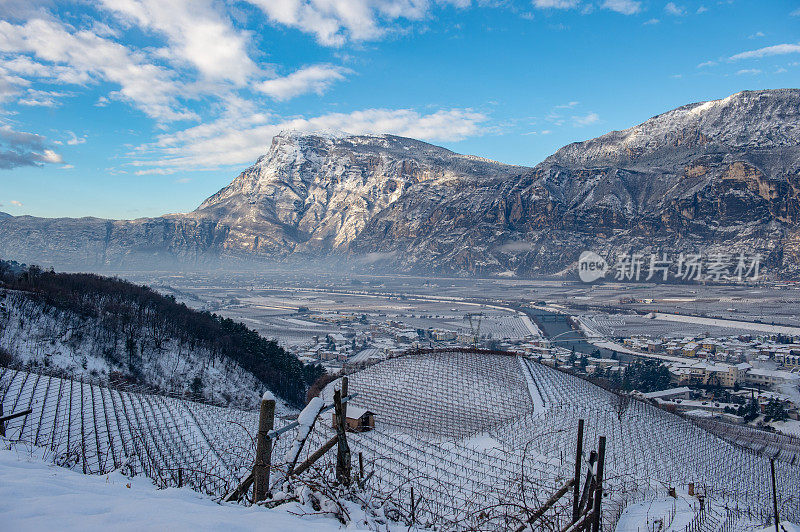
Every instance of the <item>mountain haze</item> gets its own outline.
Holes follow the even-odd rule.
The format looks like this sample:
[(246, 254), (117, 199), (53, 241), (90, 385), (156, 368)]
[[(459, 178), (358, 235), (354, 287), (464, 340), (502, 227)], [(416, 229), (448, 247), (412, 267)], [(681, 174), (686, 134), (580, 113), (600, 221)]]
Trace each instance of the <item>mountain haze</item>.
[(360, 265), (398, 270), (487, 275), (510, 272), (520, 276), (558, 272), (573, 262), (584, 248), (608, 254), (624, 251), (764, 252), (768, 268), (794, 277), (800, 257), (799, 205), (800, 175), (800, 89), (741, 92), (721, 100), (687, 105), (654, 117), (634, 127), (563, 147), (534, 168), (507, 165), (473, 156), (460, 155), (424, 142), (390, 135), (357, 136), (287, 132), (275, 137), (266, 155), (190, 213), (127, 221), (20, 217), (0, 218), (0, 255), (22, 261), (97, 268), (135, 265), (206, 264), (223, 258), (284, 260), (337, 256)]

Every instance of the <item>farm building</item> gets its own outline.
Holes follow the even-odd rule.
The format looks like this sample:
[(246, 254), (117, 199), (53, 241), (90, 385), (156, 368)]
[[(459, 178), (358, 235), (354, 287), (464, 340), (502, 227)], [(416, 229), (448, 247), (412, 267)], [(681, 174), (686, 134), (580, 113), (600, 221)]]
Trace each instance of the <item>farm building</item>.
[[(355, 432), (363, 432), (373, 429), (375, 425), (374, 413), (364, 408), (351, 405), (348, 404), (346, 414), (346, 427), (348, 431)], [(335, 411), (332, 416), (332, 427), (335, 429), (338, 423), (338, 418)]]

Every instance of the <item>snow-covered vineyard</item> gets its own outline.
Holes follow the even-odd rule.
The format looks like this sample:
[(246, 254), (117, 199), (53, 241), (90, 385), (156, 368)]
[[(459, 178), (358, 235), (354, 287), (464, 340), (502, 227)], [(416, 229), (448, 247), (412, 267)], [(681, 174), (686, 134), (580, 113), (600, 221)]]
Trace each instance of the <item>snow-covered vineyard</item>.
[[(760, 447), (743, 443), (757, 440), (761, 433), (736, 433), (725, 439), (693, 422), (628, 397), (617, 396), (580, 379), (518, 356), (457, 351), (405, 355), (376, 365), (349, 376), (349, 391), (358, 394), (351, 403), (375, 413), (375, 429), (347, 435), (354, 457), (360, 453), (370, 477), (364, 491), (397, 515), (448, 529), (507, 529), (525, 509), (537, 509), (574, 474), (574, 456), (578, 419), (586, 419), (585, 448), (595, 448), (599, 435), (607, 438), (603, 529), (612, 532), (627, 506), (664, 499), (671, 487), (684, 494), (690, 489), (707, 497), (706, 512), (697, 512), (687, 530), (749, 530), (753, 523), (765, 523), (771, 513), (770, 457), (775, 457), (780, 517), (797, 522), (799, 518), (800, 458), (795, 453), (797, 441), (773, 438)], [(258, 414), (157, 395), (140, 390), (117, 388), (3, 368), (0, 377), (0, 394), (6, 413), (32, 408), (32, 414), (7, 423), (7, 438), (48, 448), (53, 461), (90, 474), (121, 468), (130, 473), (144, 473), (161, 486), (182, 484), (219, 497), (234, 488), (252, 467)], [(319, 419), (299, 459), (303, 460), (333, 435), (329, 412)], [(545, 529), (560, 530), (569, 523), (568, 496), (549, 510), (539, 523)], [(276, 439), (272, 465), (279, 467), (292, 444), (293, 430)], [(674, 512), (665, 505), (663, 522), (674, 520)], [(332, 452), (317, 464), (332, 468)], [(322, 396), (328, 398), (337, 384), (332, 382)], [(288, 422), (275, 419), (277, 428)]]

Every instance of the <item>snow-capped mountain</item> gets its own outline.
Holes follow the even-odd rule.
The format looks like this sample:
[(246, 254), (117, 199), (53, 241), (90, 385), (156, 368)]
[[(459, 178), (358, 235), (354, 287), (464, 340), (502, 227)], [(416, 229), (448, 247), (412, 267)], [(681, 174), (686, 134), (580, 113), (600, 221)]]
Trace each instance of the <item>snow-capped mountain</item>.
[(557, 272), (575, 261), (582, 250), (592, 249), (606, 255), (623, 251), (762, 252), (771, 270), (796, 275), (800, 254), (800, 201), (800, 90), (794, 89), (741, 92), (721, 100), (692, 104), (658, 115), (637, 126), (564, 147), (532, 169), (454, 153), (420, 141), (388, 135), (376, 136), (284, 133), (274, 138), (267, 154), (191, 213), (130, 221), (18, 218), (0, 219), (0, 255), (22, 261), (111, 267), (132, 262), (201, 261), (223, 257), (271, 259), (334, 255), (385, 268), (472, 274)]
[(213, 221), (232, 228), (224, 246), (231, 251), (280, 254), (301, 251), (343, 251), (358, 237), (369, 222), (404, 196), (416, 193), (432, 185), (452, 187), (480, 187), (492, 180), (507, 180), (525, 169), (452, 152), (417, 140), (392, 136), (354, 136), (302, 135), (295, 132), (287, 132), (275, 137), (268, 152), (229, 185), (208, 199), (190, 216), (195, 219)]

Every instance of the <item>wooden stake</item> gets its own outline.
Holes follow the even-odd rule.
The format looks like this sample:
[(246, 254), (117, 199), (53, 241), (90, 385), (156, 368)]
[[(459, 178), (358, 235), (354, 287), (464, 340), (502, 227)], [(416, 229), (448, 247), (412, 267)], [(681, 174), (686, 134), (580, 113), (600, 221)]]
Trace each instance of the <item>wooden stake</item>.
[(594, 484), (593, 468), (597, 459), (597, 455), (596, 451), (592, 450), (588, 460), (589, 464), (583, 489), (579, 505), (579, 514), (583, 512), (585, 508), (592, 506), (592, 496)]
[(346, 439), (346, 420), (344, 406), (341, 400), (342, 396), (340, 390), (336, 390), (334, 396), (335, 411), (337, 418), (337, 427), (338, 443), (336, 472), (338, 483), (346, 486), (350, 484), (351, 456), (349, 448)]
[(359, 467), (359, 479), (363, 481), (364, 477), (363, 457), (363, 453), (359, 451), (358, 455)]
[(775, 463), (774, 457), (770, 459), (771, 469), (772, 490), (773, 502), (773, 510), (775, 525), (775, 532), (779, 532), (779, 518), (777, 498), (776, 482)]
[(337, 434), (326, 442), (322, 447), (315, 452), (293, 470), (293, 475), (300, 475), (312, 465), (338, 442), (339, 436)]
[(411, 490), (410, 494), (411, 510), (411, 524), (413, 525), (415, 522), (415, 505), (414, 490), (413, 485), (410, 490)]
[(584, 421), (583, 419), (579, 419), (578, 424), (577, 447), (576, 454), (573, 493), (573, 512), (572, 523), (576, 522), (579, 518), (580, 514), (579, 510), (580, 496), (580, 488), (581, 466), (583, 447)]
[(544, 503), (544, 505), (534, 512), (527, 520), (527, 524), (516, 528), (517, 532), (522, 532), (526, 529), (528, 525), (533, 523), (543, 515), (563, 496), (567, 493), (574, 483), (574, 479), (571, 479), (561, 488)]
[(258, 502), (266, 498), (269, 487), (269, 482), (271, 459), (272, 441), (267, 435), (274, 425), (275, 404), (276, 404), (274, 397), (270, 394), (265, 394), (261, 403), (258, 432), (256, 440), (256, 455), (255, 464), (253, 472), (254, 494), (254, 501)]
[(594, 517), (592, 525), (592, 532), (599, 532), (601, 517), (601, 509), (603, 490), (603, 474), (605, 454), (606, 442), (605, 436), (600, 436), (599, 439), (598, 460), (596, 480), (596, 484), (594, 502), (594, 510), (593, 508)]

